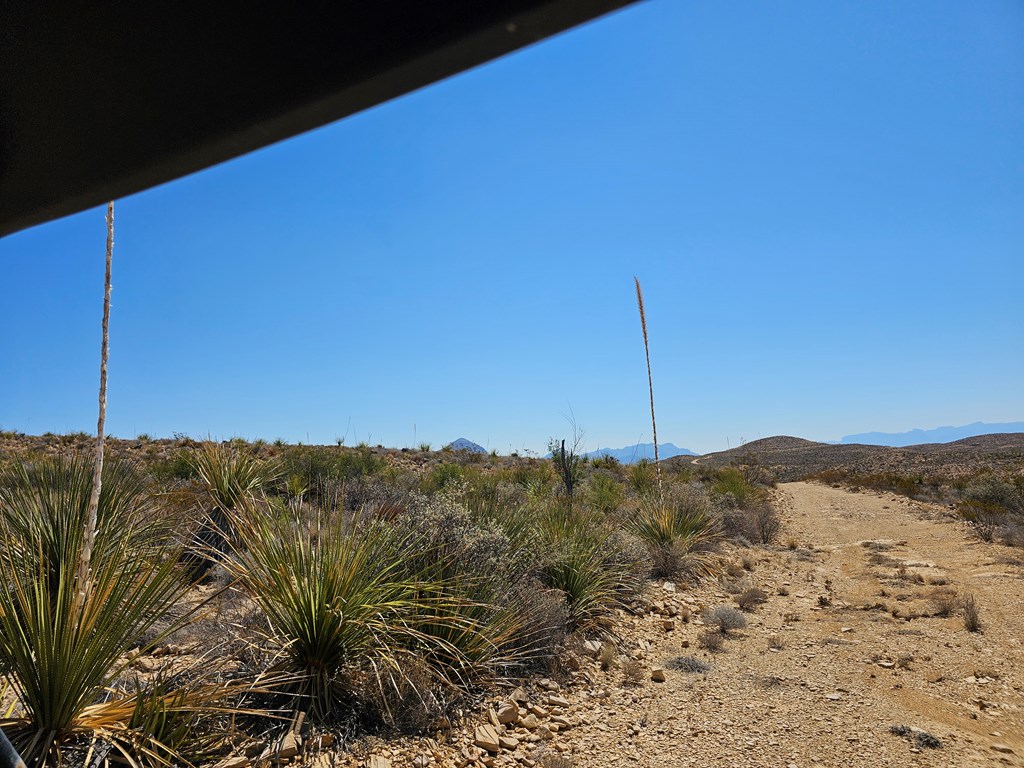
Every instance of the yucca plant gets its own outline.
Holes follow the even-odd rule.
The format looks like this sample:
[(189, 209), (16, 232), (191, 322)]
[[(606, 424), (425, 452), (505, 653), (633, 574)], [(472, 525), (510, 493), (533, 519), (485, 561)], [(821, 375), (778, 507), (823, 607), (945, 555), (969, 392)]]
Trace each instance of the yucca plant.
[(208, 568), (228, 551), (233, 534), (234, 510), (250, 505), (261, 495), (264, 489), (279, 476), (278, 465), (259, 458), (245, 445), (207, 441), (188, 451), (185, 458), (199, 485), (198, 503), (203, 507), (205, 515), (196, 538), (207, 556), (200, 569)]
[(483, 631), (477, 619), (464, 609), (465, 601), (446, 593), (443, 584), (408, 575), (396, 548), (381, 528), (368, 525), (344, 524), (321, 513), (314, 522), (312, 536), (308, 520), (272, 518), (251, 510), (234, 519), (240, 545), (226, 558), (225, 565), (268, 617), (270, 628), (269, 642), (284, 659), (282, 668), (295, 674), (294, 693), (307, 698), (314, 715), (324, 718), (334, 715), (342, 705), (366, 698), (365, 685), (399, 690), (406, 681), (404, 666), (410, 662), (430, 662), (429, 673), (441, 684), (458, 685), (462, 680), (461, 669), (473, 665), (463, 642), (456, 643), (451, 634)]
[[(80, 455), (49, 457), (34, 463), (16, 464), (0, 474), (0, 516), (10, 534), (0, 555), (2, 559), (36, 558), (47, 567), (50, 591), (55, 595), (59, 587), (59, 567), (81, 553), (81, 533), (89, 522), (89, 505), (94, 483), (92, 463)], [(103, 548), (118, 548), (120, 536), (128, 536), (135, 547), (145, 547), (159, 542), (169, 530), (169, 520), (158, 514), (141, 473), (129, 461), (108, 461), (104, 463), (96, 517), (98, 527), (117, 533), (99, 539), (94, 546), (100, 549), (94, 556), (104, 557)], [(27, 552), (26, 548), (38, 548), (39, 552)]]
[[(167, 549), (162, 523), (144, 505), (135, 509), (127, 500), (139, 498), (131, 476), (108, 464), (97, 517), (100, 521), (90, 559), (90, 587), (82, 595), (77, 574), (85, 541), (81, 486), (85, 479), (75, 463), (43, 466), (5, 479), (0, 509), (0, 671), (10, 682), (18, 702), (13, 714), (2, 723), (31, 766), (58, 761), (62, 747), (77, 739), (110, 738), (131, 761), (138, 754), (132, 745), (148, 739), (111, 710), (108, 689), (124, 669), (129, 649), (151, 647), (186, 620), (169, 618), (190, 584), (182, 579), (173, 550)], [(33, 476), (41, 485), (25, 482)]]
[(539, 572), (539, 580), (547, 587), (559, 590), (565, 595), (567, 621), (570, 629), (584, 628), (593, 625), (599, 617), (621, 603), (623, 597), (638, 586), (638, 573), (634, 562), (620, 551), (614, 530), (599, 515), (577, 508), (571, 510), (556, 503), (538, 518), (538, 535), (545, 551)]
[(706, 499), (699, 496), (696, 491), (690, 491), (665, 500), (648, 498), (641, 502), (638, 509), (625, 522), (625, 528), (646, 544), (652, 556), (654, 576), (674, 577), (684, 570), (691, 576), (700, 577), (711, 576), (715, 571), (713, 562), (703, 550), (718, 537), (717, 525)]

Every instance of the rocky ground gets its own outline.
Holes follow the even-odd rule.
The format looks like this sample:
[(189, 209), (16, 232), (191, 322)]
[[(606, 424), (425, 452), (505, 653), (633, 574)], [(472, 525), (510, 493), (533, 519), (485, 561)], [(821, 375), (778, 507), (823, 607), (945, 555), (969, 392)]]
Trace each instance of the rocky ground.
[[(1024, 765), (1024, 615), (1024, 572), (1012, 549), (977, 541), (942, 509), (886, 494), (850, 492), (821, 485), (792, 483), (778, 490), (785, 521), (781, 547), (737, 550), (727, 578), (687, 591), (670, 584), (653, 584), (643, 611), (622, 613), (603, 644), (593, 641), (568, 660), (561, 683), (546, 679), (496, 698), (462, 726), (435, 739), (366, 740), (347, 753), (308, 753), (304, 761), (319, 766), (541, 766), (548, 768), (619, 766), (949, 766)], [(748, 627), (730, 632), (720, 652), (702, 649), (703, 608), (736, 604), (739, 590), (759, 586), (768, 598), (747, 614)], [(980, 610), (981, 632), (967, 632), (955, 595), (974, 594)]]

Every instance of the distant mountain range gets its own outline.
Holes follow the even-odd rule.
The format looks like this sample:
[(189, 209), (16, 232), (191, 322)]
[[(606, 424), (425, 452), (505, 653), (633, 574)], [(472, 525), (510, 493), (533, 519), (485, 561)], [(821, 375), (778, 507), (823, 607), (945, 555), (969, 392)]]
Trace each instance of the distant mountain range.
[(445, 447), (453, 451), (468, 451), (466, 452), (485, 454), (489, 452), (486, 449), (479, 445), (465, 438), (460, 437), (446, 446)]
[[(624, 464), (631, 464), (645, 458), (650, 460), (654, 459), (654, 443), (638, 443), (633, 445), (615, 449), (609, 448), (603, 448), (585, 454), (589, 459), (607, 455), (613, 457)], [(665, 459), (677, 456), (694, 456), (699, 455), (688, 449), (678, 447), (671, 443), (659, 443), (659, 459)]]
[(1024, 422), (992, 423), (975, 422), (971, 424), (956, 427), (944, 426), (927, 430), (917, 429), (900, 433), (873, 432), (844, 436), (840, 439), (840, 444), (851, 444), (874, 445), (892, 447), (903, 447), (915, 445), (952, 442), (971, 437), (993, 434), (1014, 433), (1024, 433)]

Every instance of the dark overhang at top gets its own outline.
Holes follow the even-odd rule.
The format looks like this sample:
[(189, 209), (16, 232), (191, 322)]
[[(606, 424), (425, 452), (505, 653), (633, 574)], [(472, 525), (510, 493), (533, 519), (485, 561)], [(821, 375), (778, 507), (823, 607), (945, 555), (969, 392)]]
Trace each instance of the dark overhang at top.
[(96, 3), (40, 0), (0, 0), (0, 236), (151, 187), (344, 117), (509, 52), (623, 6), (633, 0), (342, 0), (255, 2), (120, 0)]

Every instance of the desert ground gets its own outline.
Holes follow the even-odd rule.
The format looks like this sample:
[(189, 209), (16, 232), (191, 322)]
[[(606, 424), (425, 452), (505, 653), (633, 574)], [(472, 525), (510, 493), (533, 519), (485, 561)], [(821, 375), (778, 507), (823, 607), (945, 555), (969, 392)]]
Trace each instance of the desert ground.
[[(736, 559), (746, 558), (750, 571), (733, 568), (734, 578), (689, 589), (653, 583), (641, 613), (620, 612), (613, 631), (619, 656), (607, 669), (585, 649), (568, 662), (565, 682), (546, 681), (513, 694), (513, 715), (504, 695), (491, 701), (494, 734), (511, 740), (495, 756), (472, 745), (489, 734), (483, 714), (446, 739), (363, 743), (349, 756), (322, 754), (316, 764), (464, 765), (480, 761), (489, 765), (658, 766), (729, 766), (757, 768), (803, 766), (961, 766), (1024, 765), (1024, 632), (1024, 570), (1013, 549), (980, 541), (941, 507), (887, 494), (850, 491), (799, 481), (781, 485), (776, 494), (785, 521), (780, 547), (736, 550)], [(767, 592), (767, 601), (748, 614), (748, 628), (733, 632), (720, 653), (699, 649), (702, 608), (735, 604), (733, 591), (753, 583)], [(936, 617), (937, 602), (953, 591), (976, 596), (983, 630), (968, 633), (959, 611)], [(688, 672), (678, 660), (689, 655), (711, 666), (707, 673)], [(631, 658), (643, 666), (633, 685), (623, 679)], [(663, 669), (664, 683), (650, 679), (654, 668)]]

